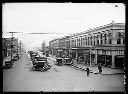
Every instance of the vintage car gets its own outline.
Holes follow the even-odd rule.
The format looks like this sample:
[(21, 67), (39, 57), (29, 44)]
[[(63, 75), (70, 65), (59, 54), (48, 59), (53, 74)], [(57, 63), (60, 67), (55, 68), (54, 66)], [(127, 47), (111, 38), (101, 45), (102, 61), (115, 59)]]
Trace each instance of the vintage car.
[(11, 60), (5, 60), (5, 64), (4, 68), (7, 69), (13, 68), (12, 67), (13, 64)]
[(16, 54), (12, 57), (12, 61), (15, 61), (19, 59), (19, 55), (17, 54)]
[(61, 66), (62, 66), (64, 62), (63, 63), (64, 58), (61, 58), (57, 57), (56, 59), (56, 63), (54, 64)]
[(72, 63), (70, 58), (64, 58), (64, 64), (67, 65), (71, 65)]
[(37, 57), (39, 56), (35, 57), (35, 60), (33, 64), (33, 68), (34, 70), (45, 71), (51, 68), (52, 67), (48, 64), (47, 59), (48, 58), (42, 57)]

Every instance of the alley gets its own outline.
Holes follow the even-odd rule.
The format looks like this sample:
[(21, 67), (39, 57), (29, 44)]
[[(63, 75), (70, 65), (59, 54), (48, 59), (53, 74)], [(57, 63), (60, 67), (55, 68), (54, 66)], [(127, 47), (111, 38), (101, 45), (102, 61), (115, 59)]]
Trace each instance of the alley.
[(90, 76), (88, 77), (86, 76), (86, 72), (77, 70), (69, 66), (63, 65), (65, 66), (56, 66), (51, 58), (52, 57), (48, 57), (48, 60), (51, 66), (52, 66), (50, 70), (46, 71), (47, 72), (33, 71), (31, 70), (31, 66), (32, 66), (29, 58), (27, 54), (25, 52), (22, 56), (22, 58), (15, 62), (12, 68), (13, 69), (7, 69), (3, 70), (3, 91), (19, 91), (17, 92), (24, 91), (53, 91), (57, 92), (57, 91), (61, 92), (72, 91), (86, 91), (84, 92), (93, 91), (124, 91), (124, 82), (123, 84), (124, 79), (124, 75), (100, 75), (90, 74)]

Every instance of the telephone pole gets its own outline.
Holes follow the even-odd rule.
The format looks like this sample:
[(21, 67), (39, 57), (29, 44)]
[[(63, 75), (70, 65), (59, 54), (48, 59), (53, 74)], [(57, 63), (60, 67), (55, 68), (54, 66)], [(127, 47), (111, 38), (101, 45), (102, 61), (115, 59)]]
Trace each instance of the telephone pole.
[(12, 60), (12, 55), (13, 43), (13, 33), (15, 32), (10, 32), (8, 33), (12, 33), (11, 40), (11, 62)]
[(16, 33), (22, 33), (20, 32), (8, 32), (6, 33), (11, 33), (12, 34), (11, 39), (11, 46), (10, 44), (11, 48), (11, 60), (12, 62), (12, 57), (13, 51), (12, 53), (13, 49), (13, 34)]

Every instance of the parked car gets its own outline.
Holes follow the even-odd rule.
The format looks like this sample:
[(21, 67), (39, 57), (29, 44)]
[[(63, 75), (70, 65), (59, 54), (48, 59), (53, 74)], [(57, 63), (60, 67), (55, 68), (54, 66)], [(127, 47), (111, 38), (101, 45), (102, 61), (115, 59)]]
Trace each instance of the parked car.
[(7, 69), (13, 68), (12, 67), (13, 64), (11, 60), (5, 60), (5, 64), (4, 68)]
[(57, 57), (56, 60), (55, 64), (61, 66), (63, 65), (63, 58), (61, 58)]
[(48, 58), (42, 57), (35, 57), (35, 60), (33, 64), (33, 68), (34, 70), (45, 71), (51, 68), (52, 67), (48, 64), (47, 59)]
[(70, 58), (64, 58), (64, 64), (69, 65), (73, 64), (72, 63)]

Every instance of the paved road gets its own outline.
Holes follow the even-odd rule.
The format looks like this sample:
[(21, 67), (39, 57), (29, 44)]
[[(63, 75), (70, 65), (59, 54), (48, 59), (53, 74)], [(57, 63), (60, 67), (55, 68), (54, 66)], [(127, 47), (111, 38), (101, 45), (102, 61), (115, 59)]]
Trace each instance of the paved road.
[(31, 65), (32, 66), (30, 61), (26, 53), (25, 53), (20, 60), (16, 61), (14, 64), (12, 69), (9, 69), (3, 70), (3, 90), (6, 91), (16, 91), (20, 92), (25, 91), (57, 91), (61, 92), (70, 91), (108, 91), (124, 91), (124, 85), (123, 80), (124, 82), (124, 76), (122, 75), (100, 75), (90, 74), (90, 76), (88, 77), (86, 76), (86, 72), (80, 71), (73, 68), (69, 66), (63, 65), (65, 66), (58, 66), (54, 65), (53, 60), (50, 58), (48, 58), (48, 60), (52, 67), (51, 69), (45, 72), (35, 71), (30, 70)]

